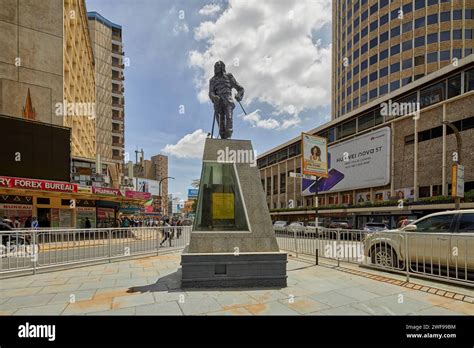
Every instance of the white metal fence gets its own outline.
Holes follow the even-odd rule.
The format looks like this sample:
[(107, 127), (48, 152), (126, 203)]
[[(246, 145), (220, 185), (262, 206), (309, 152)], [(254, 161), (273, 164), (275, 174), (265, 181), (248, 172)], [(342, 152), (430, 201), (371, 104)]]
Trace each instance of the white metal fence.
[(191, 226), (179, 226), (174, 227), (147, 227), (125, 228), (77, 229), (29, 230), (0, 231), (0, 275), (30, 271), (34, 273), (38, 270), (55, 267), (64, 267), (86, 263), (107, 261), (140, 255), (155, 254), (165, 250), (183, 249), (189, 242)]
[(276, 228), (275, 232), (279, 246), (283, 250), (291, 251), (297, 256), (301, 254), (336, 260), (338, 264), (342, 261), (405, 274), (408, 282), (410, 275), (414, 275), (441, 280), (470, 286), (474, 286), (474, 233), (435, 233), (379, 231), (375, 232), (360, 230), (333, 229), (319, 228), (317, 234), (315, 228), (293, 228)]

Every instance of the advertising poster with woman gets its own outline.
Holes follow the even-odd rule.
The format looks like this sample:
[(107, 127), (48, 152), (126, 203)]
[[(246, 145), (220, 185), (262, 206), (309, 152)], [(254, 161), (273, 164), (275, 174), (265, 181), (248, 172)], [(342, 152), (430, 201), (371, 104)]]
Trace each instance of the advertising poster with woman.
[(302, 141), (303, 147), (302, 151), (303, 155), (303, 167), (302, 174), (309, 175), (321, 177), (328, 177), (327, 144), (327, 139), (321, 137), (308, 134), (302, 133)]

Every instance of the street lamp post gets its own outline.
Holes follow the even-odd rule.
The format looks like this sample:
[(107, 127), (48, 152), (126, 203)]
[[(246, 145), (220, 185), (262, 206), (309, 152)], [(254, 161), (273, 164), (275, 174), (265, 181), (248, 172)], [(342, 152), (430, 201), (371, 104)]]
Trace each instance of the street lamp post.
[[(461, 159), (462, 143), (462, 139), (459, 131), (455, 125), (448, 121), (444, 121), (441, 123), (449, 127), (454, 133), (456, 137), (457, 145), (457, 161), (455, 161), (459, 167), (460, 164), (461, 166)], [(458, 210), (460, 209), (460, 197), (455, 197), (455, 209)], [(452, 190), (454, 189), (453, 187)]]
[(173, 177), (167, 176), (169, 177), (162, 178), (159, 182), (159, 194), (161, 201), (161, 209), (163, 212), (163, 205), (162, 188), (162, 182), (167, 179), (176, 179)]

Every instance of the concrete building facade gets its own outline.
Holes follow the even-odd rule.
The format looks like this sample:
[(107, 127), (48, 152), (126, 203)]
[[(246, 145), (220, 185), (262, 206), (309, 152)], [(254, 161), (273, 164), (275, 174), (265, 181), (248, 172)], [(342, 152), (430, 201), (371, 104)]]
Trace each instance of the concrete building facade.
[[(347, 190), (331, 190), (319, 193), (320, 216), (352, 219), (354, 226), (361, 227), (368, 219), (379, 218), (393, 227), (400, 215), (418, 217), (429, 212), (446, 209), (455, 209), (451, 197), (451, 168), (457, 148), (455, 135), (442, 121), (448, 121), (455, 125), (460, 132), (462, 140), (462, 163), (465, 167), (465, 192), (474, 192), (474, 54), (460, 60), (458, 65), (450, 65), (390, 93), (308, 132), (328, 138), (329, 148), (347, 143), (383, 129), (390, 131), (388, 175), (388, 184), (383, 186), (368, 184), (359, 189)], [(262, 183), (267, 196), (267, 203), (275, 219), (310, 219), (315, 213), (315, 195), (303, 195), (301, 179), (289, 177), (289, 172), (301, 172), (301, 137), (297, 137), (260, 155), (258, 159)], [(415, 112), (395, 115), (384, 115), (381, 111), (384, 104), (417, 102), (421, 109), (417, 117)], [(474, 208), (474, 203), (470, 198), (460, 205), (465, 208)], [(405, 199), (402, 208), (398, 207), (399, 198)], [(352, 178), (357, 182), (365, 178)]]
[(333, 2), (332, 103), (332, 117), (336, 118), (406, 85), (471, 54), (474, 47), (473, 33), (474, 27), (474, 0), (337, 0)]
[[(71, 151), (73, 157), (96, 160), (96, 119), (95, 110), (96, 106), (95, 77), (95, 62), (90, 37), (86, 8), (84, 0), (64, 0), (64, 51), (64, 92), (63, 125), (72, 128), (71, 137), (72, 146)], [(71, 104), (74, 108), (74, 112), (71, 116)]]
[[(113, 77), (113, 72), (117, 67), (122, 70), (123, 58), (122, 44), (121, 46), (111, 43), (117, 40), (121, 41), (121, 26), (111, 22), (96, 12), (88, 12), (90, 36), (95, 59), (96, 93), (96, 109), (97, 119), (96, 126), (97, 148), (97, 163), (106, 165), (108, 173), (111, 179), (111, 186), (119, 188), (123, 182), (123, 162), (118, 158), (117, 153), (121, 156), (124, 152), (124, 128), (123, 109), (120, 116), (113, 117), (113, 96), (118, 97), (123, 100), (124, 89), (122, 81), (117, 82)], [(113, 149), (117, 150), (114, 160)]]
[(30, 95), (30, 102), (35, 116), (29, 119), (50, 124), (63, 126), (63, 118), (56, 115), (56, 105), (63, 102), (63, 7), (63, 0), (48, 0), (49, 6), (45, 7), (42, 2), (34, 1), (2, 0), (0, 8), (0, 32), (2, 33), (0, 41), (0, 114), (14, 117), (25, 118), (23, 111), (27, 104), (27, 96)]

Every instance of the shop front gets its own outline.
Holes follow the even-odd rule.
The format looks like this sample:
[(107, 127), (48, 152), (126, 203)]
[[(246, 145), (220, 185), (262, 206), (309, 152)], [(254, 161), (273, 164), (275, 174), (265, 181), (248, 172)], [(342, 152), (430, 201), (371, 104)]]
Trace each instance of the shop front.
[(94, 200), (78, 200), (76, 208), (76, 228), (88, 228), (88, 224), (92, 228), (97, 228), (97, 220), (95, 202)]

